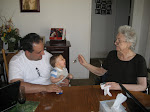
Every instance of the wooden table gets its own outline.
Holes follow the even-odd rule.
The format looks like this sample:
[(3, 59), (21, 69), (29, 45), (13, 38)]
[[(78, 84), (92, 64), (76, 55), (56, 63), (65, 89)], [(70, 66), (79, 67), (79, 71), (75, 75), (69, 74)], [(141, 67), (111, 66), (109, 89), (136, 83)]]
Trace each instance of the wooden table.
[[(39, 101), (40, 103), (37, 108), (36, 111), (37, 112), (75, 112), (98, 112), (99, 110), (99, 101), (115, 99), (117, 94), (121, 92), (122, 91), (109, 91), (112, 93), (112, 97), (106, 96), (104, 96), (103, 92), (104, 91), (100, 89), (99, 85), (91, 85), (87, 86), (78, 86), (66, 87), (62, 87), (63, 91), (63, 94), (59, 95), (58, 95), (54, 93), (40, 93), (30, 94), (26, 94), (27, 100), (32, 101)], [(149, 107), (150, 107), (150, 96), (140, 92), (131, 92), (144, 106)]]

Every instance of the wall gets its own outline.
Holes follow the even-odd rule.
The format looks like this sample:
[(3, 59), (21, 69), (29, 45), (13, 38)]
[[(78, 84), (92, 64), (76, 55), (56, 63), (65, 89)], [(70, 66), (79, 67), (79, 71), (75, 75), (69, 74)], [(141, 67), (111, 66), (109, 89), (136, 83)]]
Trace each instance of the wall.
[(118, 28), (123, 25), (128, 25), (128, 20), (130, 9), (130, 0), (116, 0), (116, 8), (115, 23), (115, 36), (116, 36), (118, 32)]
[[(71, 62), (78, 56), (76, 55), (80, 54), (84, 55), (86, 60), (89, 62), (90, 58), (90, 45), (91, 25), (91, 0), (40, 0), (40, 13), (20, 13), (20, 6), (19, 1), (21, 0), (0, 0), (0, 16), (4, 16), (7, 18), (13, 17), (12, 19), (16, 27), (20, 29), (20, 33), (22, 37), (31, 32), (34, 32), (46, 37), (46, 41), (50, 39), (49, 38), (50, 28), (55, 27), (55, 28), (60, 27), (65, 28), (66, 30), (66, 38), (71, 42), (70, 55), (70, 71), (74, 76), (74, 78), (88, 78), (89, 76), (89, 72), (78, 63), (74, 64)], [(0, 20), (0, 24), (1, 26), (1, 22)]]
[[(147, 62), (147, 67), (150, 68), (150, 24), (149, 26), (148, 39), (147, 40), (146, 51), (145, 58)], [(150, 77), (149, 76), (149, 78), (150, 78)]]
[(150, 9), (149, 5), (150, 7), (150, 1), (148, 0), (136, 0), (134, 1), (134, 5), (133, 16), (132, 25), (135, 30), (136, 31), (138, 40), (137, 41), (136, 49), (135, 51), (140, 54), (144, 56), (146, 60), (148, 66), (149, 65), (149, 61), (150, 55), (146, 52), (149, 52), (149, 50), (146, 51), (146, 46), (149, 46), (148, 35), (150, 24), (150, 15), (149, 13)]
[[(143, 36), (144, 36), (146, 40), (147, 41), (144, 40), (143, 44), (145, 44), (146, 45), (144, 51), (145, 49), (145, 56), (144, 54), (147, 64), (147, 65), (150, 69), (150, 14), (149, 13), (150, 9), (149, 5), (150, 7), (150, 1), (148, 0), (146, 0), (144, 4), (144, 13), (143, 11), (144, 15), (143, 14), (144, 21), (142, 22), (144, 22), (143, 26), (142, 30), (143, 28), (143, 35), (142, 38)], [(141, 38), (140, 42), (141, 41), (144, 39)]]
[(130, 4), (130, 0), (112, 0), (112, 15), (101, 15), (95, 14), (95, 1), (93, 0), (92, 5), (92, 24), (91, 41), (91, 58), (103, 58), (107, 56), (108, 52), (115, 48), (114, 43), (114, 37), (115, 39), (118, 31), (118, 27), (122, 25), (127, 25), (128, 23), (129, 10)]
[(108, 52), (115, 48), (114, 43), (114, 38), (116, 38), (117, 32), (119, 26), (128, 24), (129, 9), (130, 5), (130, 0), (112, 0), (112, 15), (101, 15), (95, 14), (95, 1), (93, 0), (92, 5), (92, 21), (91, 44), (91, 58), (103, 58), (107, 56)]
[(115, 16), (115, 0), (112, 0), (112, 15), (105, 15), (95, 14), (95, 10), (96, 6), (95, 0), (92, 0), (92, 25), (91, 30), (92, 28), (91, 35), (91, 52), (90, 54), (91, 58), (102, 58), (106, 57), (106, 56), (111, 49), (113, 49), (114, 32)]
[[(108, 52), (112, 49), (114, 49), (113, 43), (112, 43), (117, 33), (116, 32), (119, 26), (124, 24), (128, 24), (128, 23), (127, 19), (129, 10), (127, 10), (129, 6), (128, 3), (131, 1), (127, 0), (112, 0), (112, 6), (113, 14), (104, 16), (95, 14), (95, 1), (92, 2), (92, 23), (91, 42), (91, 58), (102, 58), (106, 56)], [(148, 33), (150, 26), (150, 16), (149, 12), (150, 8), (150, 1), (148, 0), (132, 0), (133, 11), (132, 9), (131, 12), (131, 22), (130, 20), (131, 25), (135, 30), (137, 34), (137, 43), (136, 47), (135, 52), (140, 54), (144, 56), (146, 60), (148, 67), (150, 63), (149, 40), (148, 42)], [(132, 15), (133, 13), (133, 17)]]

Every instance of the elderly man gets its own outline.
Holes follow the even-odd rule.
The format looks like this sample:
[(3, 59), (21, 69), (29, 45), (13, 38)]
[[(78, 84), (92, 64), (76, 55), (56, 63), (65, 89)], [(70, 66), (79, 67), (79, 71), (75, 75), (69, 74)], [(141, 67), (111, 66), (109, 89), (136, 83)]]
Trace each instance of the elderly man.
[[(54, 84), (51, 84), (50, 79), (50, 75), (51, 65), (49, 64), (49, 60), (52, 55), (46, 51), (44, 51), (44, 46), (42, 40), (39, 35), (38, 35), (34, 33), (30, 33), (23, 38), (21, 47), (22, 47), (23, 50), (22, 50), (10, 60), (9, 67), (9, 82), (14, 82), (18, 80), (22, 81), (21, 82), (21, 86), (24, 86), (26, 90), (26, 93), (46, 92), (60, 92), (62, 91), (60, 87)], [(69, 82), (67, 79), (65, 79), (61, 86), (68, 86)]]

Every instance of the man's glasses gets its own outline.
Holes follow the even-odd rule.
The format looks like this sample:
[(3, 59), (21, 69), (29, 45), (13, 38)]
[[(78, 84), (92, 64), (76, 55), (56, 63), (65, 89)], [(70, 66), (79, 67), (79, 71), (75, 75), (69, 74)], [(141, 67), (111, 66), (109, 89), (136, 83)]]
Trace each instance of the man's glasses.
[(36, 66), (37, 75), (38, 73), (39, 77), (42, 77), (40, 74), (39, 70)]

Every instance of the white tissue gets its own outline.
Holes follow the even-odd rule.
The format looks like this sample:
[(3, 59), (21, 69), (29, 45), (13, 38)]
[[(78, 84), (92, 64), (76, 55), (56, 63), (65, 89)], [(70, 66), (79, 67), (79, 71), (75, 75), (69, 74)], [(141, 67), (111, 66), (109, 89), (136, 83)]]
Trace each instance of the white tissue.
[(112, 107), (110, 108), (116, 112), (120, 112), (119, 108), (122, 103), (126, 101), (127, 97), (125, 96), (121, 93), (120, 92), (117, 96), (115, 101)]
[(110, 97), (111, 96), (113, 95), (109, 92), (109, 88), (112, 86), (109, 85), (105, 86), (105, 84), (101, 83), (100, 85), (102, 90), (104, 90), (104, 94), (106, 97), (107, 93)]

